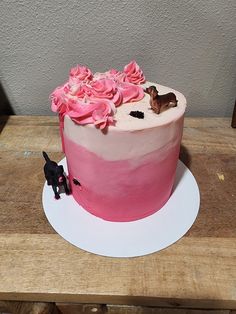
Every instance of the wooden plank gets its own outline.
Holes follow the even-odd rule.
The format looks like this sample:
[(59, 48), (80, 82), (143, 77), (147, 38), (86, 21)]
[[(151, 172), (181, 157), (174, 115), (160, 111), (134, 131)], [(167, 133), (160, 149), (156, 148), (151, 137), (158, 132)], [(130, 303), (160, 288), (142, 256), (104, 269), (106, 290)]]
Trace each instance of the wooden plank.
[[(42, 211), (41, 198), (42, 187), (44, 182), (43, 167), (44, 161), (41, 155), (43, 149), (49, 151), (52, 159), (59, 161), (64, 155), (60, 152), (60, 140), (57, 121), (57, 117), (10, 117), (2, 133), (0, 141), (1, 158), (0, 169), (1, 176), (0, 181), (0, 202), (4, 211), (0, 217), (0, 224), (2, 232), (35, 233), (50, 233), (54, 232), (47, 222)], [(197, 221), (187, 235), (196, 236), (236, 237), (236, 217), (233, 212), (236, 205), (235, 189), (236, 183), (236, 156), (235, 152), (236, 142), (235, 130), (228, 127), (221, 128), (229, 123), (229, 119), (209, 119), (198, 119), (186, 118), (188, 125), (185, 129), (183, 143), (181, 151), (181, 158), (194, 174), (199, 185), (201, 193), (201, 211)], [(23, 215), (24, 219), (16, 219), (17, 215)]]
[(211, 308), (236, 309), (236, 242), (230, 239), (218, 238), (183, 238), (174, 245), (158, 253), (143, 257), (129, 259), (107, 258), (88, 253), (74, 247), (57, 235), (11, 234), (5, 235), (0, 233), (0, 299), (14, 300), (17, 296), (17, 300), (58, 302), (101, 303), (142, 305), (177, 306)]
[[(16, 151), (32, 152), (44, 150), (47, 150), (52, 152), (61, 151), (61, 146), (59, 132), (59, 126), (55, 117), (13, 117), (10, 117), (2, 131), (0, 146), (1, 151)], [(219, 154), (236, 152), (236, 147), (235, 130), (229, 127), (229, 119), (218, 120), (212, 119), (198, 119), (186, 118), (183, 139), (182, 143), (185, 148), (191, 149), (191, 153), (217, 153)]]
[(0, 147), (1, 151), (18, 151), (16, 152), (24, 151), (25, 153), (45, 150), (52, 151), (61, 151), (61, 146), (58, 126), (27, 126), (29, 125), (24, 126), (6, 125), (2, 131), (1, 136), (1, 145)]
[(21, 126), (28, 125), (37, 126), (41, 125), (42, 126), (58, 126), (58, 118), (56, 114), (55, 114), (51, 116), (46, 116), (34, 115), (36, 116), (28, 115), (24, 116), (24, 115), (1, 116), (0, 117), (0, 124), (6, 125), (6, 124), (10, 126), (10, 125)]
[(201, 198), (201, 203), (200, 212), (195, 223), (186, 236), (195, 236), (202, 237), (200, 236), (219, 237), (236, 237), (236, 217), (235, 213), (236, 203), (236, 193), (235, 189), (236, 185), (236, 155), (233, 156), (229, 154), (216, 155), (196, 154), (191, 154), (191, 158), (186, 160), (186, 157), (181, 158), (194, 175), (199, 187)]
[[(15, 116), (17, 115), (7, 116), (0, 116), (0, 124), (5, 124), (7, 120), (7, 125), (35, 125), (33, 126), (42, 125), (48, 125), (57, 126), (58, 124), (58, 118), (56, 114), (52, 114), (51, 116), (41, 116), (39, 115), (35, 116), (29, 115), (23, 116), (25, 115), (21, 115)], [(229, 117), (207, 117), (209, 118), (201, 117), (185, 117), (185, 127), (197, 127), (195, 128), (202, 127), (209, 128), (213, 127), (222, 128), (229, 128), (229, 127), (231, 123), (231, 118)]]
[(236, 275), (235, 254), (236, 220), (235, 212), (236, 204), (235, 192), (236, 180), (236, 134), (234, 129), (230, 128), (230, 118), (186, 118), (181, 153), (181, 158), (193, 173), (199, 185), (201, 193), (201, 210), (196, 222), (184, 238), (174, 245), (160, 252), (142, 258), (126, 259), (114, 259), (97, 256), (82, 251), (72, 246), (59, 237), (49, 225), (42, 210), (41, 196), (44, 179), (42, 168), (44, 163), (40, 152), (45, 149), (55, 161), (59, 161), (62, 157), (58, 123), (57, 117), (31, 116), (13, 116), (8, 119), (0, 117), (0, 210), (0, 299), (9, 300), (75, 302), (128, 304), (161, 306), (232, 309), (236, 309)]
[[(0, 159), (0, 187), (0, 206), (1, 210), (0, 223), (2, 233), (54, 233), (48, 222), (44, 215), (41, 201), (43, 185), (45, 181), (43, 171), (44, 161), (40, 152), (33, 152), (25, 154), (24, 152), (2, 152)], [(196, 222), (186, 236), (232, 237), (236, 237), (236, 214), (235, 216), (236, 200), (235, 188), (236, 184), (236, 157), (229, 154), (216, 155), (196, 154), (191, 154), (191, 161), (187, 155), (181, 154), (181, 158), (190, 169), (198, 182), (201, 194), (201, 210)], [(55, 152), (50, 154), (53, 159), (58, 161), (63, 157), (62, 153)]]
[[(99, 314), (109, 314), (109, 307), (105, 306), (107, 305), (95, 304), (75, 304), (61, 303), (57, 303), (56, 305), (59, 310), (60, 310), (61, 314), (94, 314), (92, 313)], [(119, 314), (119, 306), (118, 308), (116, 313)]]
[(100, 314), (140, 314), (231, 314), (229, 310), (210, 310), (202, 309), (198, 310), (192, 309), (186, 309), (160, 308), (144, 307), (138, 306), (114, 305), (84, 304), (57, 303), (58, 308), (62, 314), (89, 314), (93, 313)]
[(3, 311), (4, 309), (5, 314), (9, 313), (14, 314), (59, 314), (58, 310), (55, 305), (54, 303), (31, 302), (27, 302), (9, 301), (0, 301), (0, 310), (2, 306)]
[(191, 117), (185, 116), (184, 123), (184, 127), (187, 128), (204, 128), (208, 129), (215, 128), (220, 128), (220, 129), (224, 128), (228, 129), (230, 127), (231, 119), (230, 117)]
[[(42, 191), (45, 178), (44, 177), (43, 169), (44, 161), (42, 157), (41, 152), (36, 154), (25, 154), (22, 152), (2, 152), (0, 158), (0, 188), (0, 206), (1, 210), (0, 221), (0, 232), (5, 233), (54, 233), (54, 231), (47, 221), (42, 208)], [(52, 153), (53, 158), (60, 159), (61, 153), (53, 155)]]

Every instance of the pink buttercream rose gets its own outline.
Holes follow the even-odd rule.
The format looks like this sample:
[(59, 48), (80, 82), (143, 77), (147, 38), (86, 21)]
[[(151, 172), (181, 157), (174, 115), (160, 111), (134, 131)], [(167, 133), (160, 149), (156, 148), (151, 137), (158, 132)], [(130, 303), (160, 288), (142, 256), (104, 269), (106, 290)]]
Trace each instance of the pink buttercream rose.
[(122, 95), (117, 87), (116, 83), (113, 80), (109, 79), (101, 79), (91, 82), (91, 86), (90, 93), (92, 94), (88, 95), (92, 98), (107, 99), (111, 101), (117, 106), (119, 106), (122, 102)]
[(95, 99), (93, 100), (88, 101), (90, 102), (76, 101), (71, 101), (69, 108), (70, 108), (68, 112), (67, 113), (71, 118), (72, 120), (81, 125), (94, 123), (93, 124), (98, 128), (103, 129), (108, 125), (114, 123), (113, 116), (115, 112), (115, 107), (111, 101), (103, 99)]
[(123, 72), (118, 72), (116, 75), (116, 81), (119, 82), (127, 82), (127, 75)]
[(116, 110), (116, 107), (124, 103), (139, 101), (144, 97), (144, 91), (138, 84), (146, 82), (142, 71), (134, 60), (124, 67), (124, 71), (123, 72), (113, 69), (103, 73), (96, 73), (93, 75), (91, 71), (85, 66), (78, 65), (70, 70), (70, 74), (69, 81), (65, 84), (55, 89), (51, 95), (51, 110), (59, 113), (60, 121), (63, 121), (64, 114), (68, 114), (72, 120), (79, 124), (89, 124), (93, 123), (98, 128), (103, 129), (108, 125), (114, 123), (114, 114)]
[(111, 69), (108, 71), (109, 75), (114, 76), (112, 75), (116, 75), (120, 72), (118, 70), (111, 68), (113, 69)]
[(104, 73), (108, 76), (106, 77), (115, 81), (115, 82), (120, 81), (122, 75), (124, 75), (124, 73), (115, 69), (111, 69), (108, 71)]
[(145, 82), (145, 78), (143, 73), (138, 64), (134, 61), (133, 61), (124, 67), (124, 71), (122, 71), (126, 74), (125, 81), (130, 83), (137, 84), (141, 84)]
[(81, 84), (77, 90), (75, 94), (76, 97), (81, 99), (87, 96), (90, 96), (91, 94), (91, 86), (86, 84)]
[(66, 110), (67, 109), (66, 102), (67, 102), (65, 94), (65, 90), (67, 87), (66, 83), (65, 85), (57, 87), (52, 93), (50, 96), (51, 98), (51, 108), (53, 112), (57, 112), (63, 114)]
[(140, 100), (144, 97), (144, 93), (143, 88), (140, 87), (140, 86), (124, 82), (120, 82), (118, 86), (118, 88), (122, 95), (123, 101), (123, 103), (139, 101)]
[(78, 83), (80, 81), (89, 81), (93, 79), (93, 75), (90, 69), (85, 66), (77, 65), (77, 66), (71, 69), (70, 72), (70, 77), (69, 81), (71, 84), (76, 83)]
[(93, 77), (93, 81), (95, 81), (103, 79), (113, 79), (113, 77), (110, 73), (110, 71), (105, 72), (101, 73), (99, 72), (95, 73)]
[(82, 99), (87, 96), (90, 96), (91, 94), (91, 87), (90, 85), (83, 82), (79, 82), (81, 83), (71, 85), (68, 83), (69, 88), (67, 88), (66, 94), (68, 97), (69, 98), (78, 99)]
[(103, 79), (109, 79), (114, 81), (115, 82), (125, 82), (126, 74), (123, 72), (119, 71), (115, 69), (110, 69), (110, 70), (103, 73), (100, 73), (98, 72), (94, 74), (94, 81), (100, 80)]
[(69, 95), (74, 96), (78, 94), (76, 93), (82, 93), (81, 88), (81, 83), (75, 83), (71, 84), (70, 80), (68, 83), (68, 85), (66, 93)]

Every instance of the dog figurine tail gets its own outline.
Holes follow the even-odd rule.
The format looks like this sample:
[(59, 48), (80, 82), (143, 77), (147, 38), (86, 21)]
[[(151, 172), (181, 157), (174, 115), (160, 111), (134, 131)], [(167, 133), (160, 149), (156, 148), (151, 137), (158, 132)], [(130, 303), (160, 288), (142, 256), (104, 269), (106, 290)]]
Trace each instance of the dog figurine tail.
[(44, 158), (46, 162), (49, 161), (50, 161), (50, 159), (46, 152), (44, 150), (42, 153)]

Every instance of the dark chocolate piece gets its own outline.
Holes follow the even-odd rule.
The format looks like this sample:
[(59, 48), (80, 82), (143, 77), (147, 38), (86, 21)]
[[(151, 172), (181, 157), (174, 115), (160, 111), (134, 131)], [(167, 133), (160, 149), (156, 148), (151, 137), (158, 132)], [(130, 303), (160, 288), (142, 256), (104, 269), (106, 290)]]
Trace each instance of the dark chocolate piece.
[(151, 86), (149, 87), (144, 91), (150, 95), (150, 104), (151, 108), (154, 112), (158, 114), (163, 111), (170, 108), (175, 107), (177, 106), (177, 102), (178, 102), (175, 94), (171, 92), (163, 95), (158, 95), (158, 92), (155, 86)]
[(67, 195), (71, 194), (68, 186), (66, 177), (64, 173), (64, 169), (62, 165), (58, 165), (55, 161), (50, 160), (50, 159), (46, 152), (43, 151), (43, 156), (46, 162), (44, 166), (44, 172), (46, 180), (48, 185), (51, 185), (54, 192), (55, 198), (58, 199), (60, 198), (59, 191), (60, 187), (64, 186), (64, 190)]
[(144, 119), (144, 113), (140, 111), (132, 111), (128, 114), (131, 115), (133, 117), (140, 119)]
[(77, 185), (81, 186), (80, 182), (76, 179), (74, 178), (73, 177), (73, 182), (76, 186)]

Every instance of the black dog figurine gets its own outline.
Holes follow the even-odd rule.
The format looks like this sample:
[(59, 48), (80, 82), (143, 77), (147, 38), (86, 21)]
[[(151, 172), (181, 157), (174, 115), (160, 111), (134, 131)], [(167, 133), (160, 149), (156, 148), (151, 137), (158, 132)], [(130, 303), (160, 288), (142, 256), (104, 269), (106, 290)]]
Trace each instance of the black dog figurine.
[(55, 161), (50, 160), (50, 159), (46, 152), (43, 151), (43, 158), (44, 156), (46, 162), (44, 166), (44, 172), (46, 180), (48, 185), (51, 185), (55, 195), (55, 199), (59, 199), (60, 198), (59, 191), (60, 187), (63, 186), (66, 194), (69, 195), (70, 191), (68, 187), (66, 177), (64, 173), (64, 170), (62, 165), (58, 165)]

